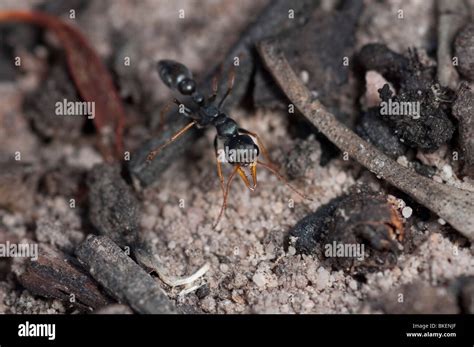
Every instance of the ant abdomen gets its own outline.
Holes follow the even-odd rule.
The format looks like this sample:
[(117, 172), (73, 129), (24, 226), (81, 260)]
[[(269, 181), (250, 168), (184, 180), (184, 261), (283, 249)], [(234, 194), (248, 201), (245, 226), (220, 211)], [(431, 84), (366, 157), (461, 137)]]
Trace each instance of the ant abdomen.
[(194, 93), (196, 89), (196, 84), (193, 78), (191, 71), (184, 65), (178, 62), (171, 60), (160, 60), (158, 63), (158, 71), (161, 79), (169, 88), (177, 90), (184, 95), (190, 95)]

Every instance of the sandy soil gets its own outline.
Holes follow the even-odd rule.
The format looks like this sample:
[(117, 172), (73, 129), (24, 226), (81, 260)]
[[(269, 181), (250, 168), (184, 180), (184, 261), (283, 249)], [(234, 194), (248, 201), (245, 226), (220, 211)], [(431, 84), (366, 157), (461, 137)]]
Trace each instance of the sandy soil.
[[(378, 189), (377, 179), (367, 179), (357, 164), (337, 158), (324, 167), (319, 166), (321, 151), (319, 143), (312, 137), (305, 140), (290, 138), (287, 128), (287, 114), (263, 109), (253, 111), (234, 109), (231, 115), (245, 127), (261, 134), (272, 157), (284, 172), (290, 163), (300, 163), (300, 177), (291, 181), (298, 189), (313, 197), (314, 201), (303, 200), (263, 169), (259, 170), (257, 192), (250, 193), (238, 179), (234, 181), (226, 214), (215, 231), (211, 226), (218, 213), (222, 201), (212, 148), (213, 130), (209, 131), (197, 141), (190, 152), (172, 164), (155, 185), (137, 193), (142, 201), (141, 231), (149, 237), (170, 275), (188, 276), (208, 261), (210, 268), (199, 284), (203, 287), (181, 296), (181, 288), (162, 287), (178, 303), (206, 313), (370, 313), (380, 312), (371, 303), (397, 291), (399, 286), (419, 280), (433, 286), (441, 285), (461, 275), (474, 275), (474, 248), (451, 229), (433, 220), (423, 232), (415, 223), (411, 228), (421, 241), (415, 250), (401, 255), (395, 268), (367, 275), (366, 282), (340, 271), (333, 271), (317, 256), (295, 254), (295, 248), (285, 246), (288, 230), (303, 217), (323, 204), (348, 191), (353, 184), (370, 182)], [(175, 1), (145, 0), (136, 5), (124, 0), (118, 1), (107, 0), (94, 2), (79, 16), (78, 23), (104, 58), (111, 62), (129, 53), (137, 62), (133, 71), (118, 70), (118, 80), (130, 88), (121, 90), (122, 94), (142, 103), (146, 100), (145, 110), (160, 104), (169, 94), (151, 69), (158, 58), (176, 58), (187, 63), (199, 75), (219, 59), (240, 33), (266, 2), (247, 0)], [(19, 81), (0, 83), (0, 140), (2, 157), (7, 157), (14, 151), (21, 150), (25, 161), (45, 167), (65, 162), (79, 170), (86, 170), (102, 159), (91, 144), (53, 142), (39, 146), (39, 140), (25, 122), (22, 107), (22, 95), (37, 74), (32, 67)], [(401, 51), (412, 45), (430, 50), (435, 39), (432, 1), (393, 1), (385, 5), (372, 0), (360, 20), (371, 28), (358, 32), (357, 48), (374, 40), (383, 40), (392, 48)], [(37, 208), (34, 216), (0, 210), (0, 229), (9, 237), (30, 238), (53, 245), (65, 251), (73, 249), (86, 235), (81, 208), (70, 209), (67, 196), (50, 196), (40, 195), (35, 198)], [(22, 261), (15, 259), (11, 265), (0, 260), (0, 313), (55, 313), (74, 312), (65, 303), (32, 295), (17, 284), (16, 277), (22, 270)], [(405, 9), (406, 25), (391, 27), (390, 20), (394, 10), (401, 6)], [(27, 8), (40, 1), (3, 0), (0, 8)], [(186, 24), (178, 24), (173, 14), (182, 7), (191, 18)], [(115, 35), (121, 47), (117, 53), (113, 44)], [(129, 111), (137, 114), (141, 111), (132, 105)], [(149, 92), (146, 96), (139, 94), (143, 89)], [(126, 37), (135, 37), (132, 43)], [(438, 175), (444, 177), (440, 167)]]

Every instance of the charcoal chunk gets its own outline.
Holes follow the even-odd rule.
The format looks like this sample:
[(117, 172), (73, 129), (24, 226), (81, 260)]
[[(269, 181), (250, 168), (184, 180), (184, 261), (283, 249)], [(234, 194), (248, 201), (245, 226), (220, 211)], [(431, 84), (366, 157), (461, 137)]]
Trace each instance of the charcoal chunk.
[[(401, 55), (380, 44), (370, 44), (363, 47), (358, 55), (358, 62), (366, 70), (372, 69), (380, 73), (397, 87), (397, 92), (394, 96), (387, 83), (379, 91), (382, 102), (379, 108), (380, 115), (384, 122), (389, 125), (395, 135), (408, 146), (432, 152), (451, 140), (455, 130), (455, 126), (449, 117), (453, 95), (452, 91), (445, 87), (440, 87), (435, 76), (435, 69), (422, 63), (416, 50), (410, 50), (407, 57)], [(365, 128), (370, 128), (370, 124), (366, 124)]]
[(371, 108), (361, 116), (361, 117), (356, 128), (357, 133), (363, 138), (374, 145), (387, 155), (395, 159), (402, 155), (406, 152), (407, 148), (399, 139), (392, 130), (382, 119), (377, 108)]
[[(343, 270), (353, 275), (357, 275), (391, 268), (396, 264), (405, 236), (405, 232), (402, 220), (397, 210), (387, 200), (383, 195), (371, 193), (365, 190), (361, 191), (354, 190), (350, 195), (340, 197), (321, 207), (315, 212), (302, 219), (289, 233), (290, 243), (294, 242), (297, 252), (319, 254), (326, 260), (326, 264), (337, 270)], [(346, 254), (349, 249), (359, 254)]]
[(108, 236), (118, 244), (121, 245), (129, 246), (135, 242), (138, 236), (139, 224), (139, 216), (140, 212), (138, 199), (135, 196), (132, 189), (120, 175), (120, 167), (107, 164), (100, 164), (93, 167), (88, 176), (87, 180), (87, 184), (89, 188), (89, 218), (91, 222), (100, 234)]

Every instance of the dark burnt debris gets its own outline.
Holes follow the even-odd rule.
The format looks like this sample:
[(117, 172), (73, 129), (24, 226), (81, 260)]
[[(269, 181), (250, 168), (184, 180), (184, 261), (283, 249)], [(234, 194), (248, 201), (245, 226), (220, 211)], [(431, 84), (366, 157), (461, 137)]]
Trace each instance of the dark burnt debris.
[(461, 152), (461, 160), (463, 164), (462, 170), (462, 174), (474, 178), (474, 123), (472, 119), (474, 111), (474, 92), (467, 83), (462, 83), (457, 94), (457, 98), (453, 105), (453, 115), (458, 120), (459, 130), (458, 144)]
[(407, 150), (407, 146), (401, 142), (397, 136), (387, 124), (385, 123), (380, 115), (378, 108), (371, 108), (362, 114), (356, 127), (356, 131), (360, 136), (373, 144), (389, 156), (395, 159), (405, 154)]
[[(322, 103), (332, 110), (337, 107), (342, 86), (348, 82), (349, 68), (341, 63), (344, 57), (351, 58), (354, 52), (355, 35), (358, 18), (363, 8), (363, 1), (354, 1), (342, 2), (342, 7), (328, 15), (322, 11), (315, 12), (312, 20), (302, 27), (283, 33), (278, 36), (279, 47), (283, 50), (290, 63), (297, 73), (307, 72), (308, 76), (307, 86), (315, 92)], [(265, 69), (258, 69), (256, 75), (253, 97), (256, 106), (287, 108), (287, 99), (275, 84), (273, 79)]]
[(89, 190), (89, 218), (92, 224), (97, 230), (99, 234), (109, 236), (113, 241), (122, 246), (126, 246), (130, 247), (136, 240), (139, 229), (139, 215), (140, 211), (138, 199), (135, 196), (132, 189), (121, 176), (119, 165), (100, 164), (93, 167), (88, 176), (87, 183)]
[[(380, 106), (368, 111), (369, 113), (376, 114), (387, 124), (390, 130), (368, 131), (364, 133), (367, 139), (376, 145), (383, 143), (394, 143), (391, 134), (397, 136), (399, 140), (408, 146), (427, 151), (433, 151), (451, 140), (455, 129), (454, 125), (450, 118), (452, 100), (454, 96), (452, 91), (447, 88), (440, 87), (435, 78), (435, 69), (422, 63), (419, 58), (416, 50), (409, 51), (408, 58), (393, 51), (381, 44), (370, 44), (363, 47), (359, 53), (358, 60), (365, 71), (374, 70), (380, 73), (398, 89), (395, 96), (387, 83), (379, 92), (381, 100), (389, 105), (391, 103), (398, 106), (409, 103), (414, 106), (419, 106), (418, 112), (411, 115), (400, 114), (399, 112), (385, 112)], [(393, 145), (385, 146), (379, 147), (388, 154), (394, 154)]]
[[(298, 253), (317, 253), (326, 260), (326, 264), (337, 270), (341, 269), (354, 275), (377, 271), (387, 268), (391, 268), (397, 263), (397, 257), (406, 241), (405, 229), (403, 220), (395, 206), (388, 202), (386, 196), (362, 190), (355, 189), (352, 193), (335, 199), (319, 208), (315, 213), (309, 215), (299, 222), (290, 232), (290, 244), (294, 244)], [(357, 253), (348, 254), (349, 248)]]
[[(81, 100), (72, 81), (67, 71), (64, 61), (64, 57), (58, 56), (51, 61), (50, 67), (45, 79), (37, 89), (27, 95), (24, 104), (24, 111), (34, 131), (45, 140), (57, 139), (64, 140), (71, 140), (79, 138), (82, 135), (81, 132), (87, 117), (78, 116), (56, 115), (56, 103), (65, 100), (69, 102), (75, 102)], [(57, 102), (50, 102), (54, 100)], [(60, 121), (57, 120), (61, 117)]]
[(62, 252), (56, 249), (42, 245), (40, 249), (38, 259), (34, 261), (28, 261), (26, 265), (25, 270), (19, 277), (20, 283), (34, 294), (49, 298), (56, 298), (70, 303), (70, 305), (86, 311), (104, 306), (111, 302), (110, 298), (103, 294), (101, 289), (85, 270), (82, 268), (77, 259)]

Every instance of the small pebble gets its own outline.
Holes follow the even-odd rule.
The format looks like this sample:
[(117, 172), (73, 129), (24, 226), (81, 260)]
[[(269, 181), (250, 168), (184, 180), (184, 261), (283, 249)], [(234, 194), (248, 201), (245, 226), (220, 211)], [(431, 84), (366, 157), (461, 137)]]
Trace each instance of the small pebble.
[(407, 219), (410, 218), (413, 212), (412, 208), (407, 206), (402, 209), (402, 216)]
[(264, 274), (260, 273), (255, 273), (253, 277), (252, 276), (252, 280), (258, 287), (262, 288), (265, 287), (266, 283), (267, 282), (265, 277)]
[(300, 78), (303, 83), (306, 84), (309, 82), (309, 75), (308, 71), (304, 70), (302, 70), (300, 74)]
[(321, 267), (320, 267), (317, 272), (316, 287), (319, 290), (325, 289), (328, 283), (330, 274), (329, 273), (325, 268)]
[(342, 171), (341, 172), (337, 174), (336, 179), (336, 183), (341, 184), (345, 183), (347, 178), (346, 172)]
[(438, 222), (440, 225), (445, 225), (446, 223), (446, 221), (444, 219), (440, 218), (439, 217)]
[(453, 177), (453, 171), (451, 166), (446, 164), (442, 168), (441, 176), (443, 180), (447, 181), (448, 180)]
[(408, 167), (409, 161), (408, 163), (408, 159), (404, 156), (401, 156), (397, 158), (397, 163), (405, 167)]

